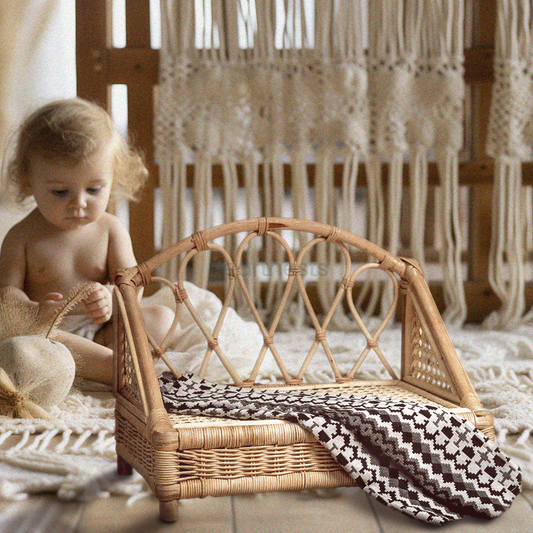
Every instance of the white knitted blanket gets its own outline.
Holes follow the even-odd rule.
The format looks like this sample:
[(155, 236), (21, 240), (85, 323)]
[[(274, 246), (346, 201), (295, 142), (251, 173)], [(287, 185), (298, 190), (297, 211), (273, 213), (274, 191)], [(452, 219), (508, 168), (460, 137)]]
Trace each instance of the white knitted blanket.
[[(86, 500), (102, 494), (127, 494), (137, 497), (148, 493), (147, 486), (139, 475), (124, 479), (116, 475), (114, 441), (114, 401), (110, 393), (83, 393), (76, 391), (51, 412), (57, 421), (0, 419), (0, 498), (9, 499), (23, 498), (28, 494), (43, 492), (56, 492), (59, 498), (67, 500)], [(491, 331), (476, 328), (451, 331), (452, 339), (483, 404), (494, 413), (496, 420), (497, 445), (521, 466), (523, 473), (523, 489), (533, 489), (533, 435), (533, 328), (524, 326), (511, 332)], [(219, 344), (229, 343), (238, 355), (237, 367), (256, 357), (258, 343), (262, 338), (256, 326), (246, 323), (235, 314), (229, 314), (219, 340)], [(290, 360), (301, 360), (301, 353), (315, 336), (314, 329), (275, 334), (276, 346), (287, 362), (287, 370), (291, 370)], [(196, 371), (203, 353), (192, 329), (184, 321), (179, 353), (173, 355), (176, 365), (186, 364), (189, 370)], [(328, 341), (340, 367), (345, 353), (353, 352), (354, 333), (329, 332)], [(391, 354), (390, 363), (398, 369), (400, 348), (399, 328), (383, 332), (380, 342), (384, 355)], [(204, 299), (202, 314), (208, 324), (216, 318), (219, 301), (203, 292), (198, 295)], [(362, 378), (386, 377), (378, 360), (369, 356), (363, 368)], [(309, 369), (310, 378), (324, 378), (325, 366), (318, 360)], [(276, 380), (277, 374), (274, 365), (267, 362), (262, 368), (263, 380)]]

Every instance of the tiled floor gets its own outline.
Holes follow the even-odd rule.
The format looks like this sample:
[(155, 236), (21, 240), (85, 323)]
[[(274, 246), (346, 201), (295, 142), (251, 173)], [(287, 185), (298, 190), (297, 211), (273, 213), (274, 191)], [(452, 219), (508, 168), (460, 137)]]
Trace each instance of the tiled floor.
[(308, 493), (283, 493), (190, 500), (180, 503), (180, 516), (177, 522), (168, 524), (160, 521), (158, 517), (158, 502), (152, 498), (141, 499), (129, 506), (126, 498), (117, 497), (97, 499), (87, 503), (62, 503), (52, 496), (33, 497), (21, 502), (0, 502), (0, 533), (153, 533), (166, 532), (193, 533), (325, 533), (396, 533), (424, 531), (437, 531), (464, 533), (527, 533), (533, 531), (533, 492), (522, 494), (502, 517), (491, 521), (467, 518), (438, 528), (409, 519), (372, 501), (360, 489), (350, 488), (327, 492), (321, 497)]

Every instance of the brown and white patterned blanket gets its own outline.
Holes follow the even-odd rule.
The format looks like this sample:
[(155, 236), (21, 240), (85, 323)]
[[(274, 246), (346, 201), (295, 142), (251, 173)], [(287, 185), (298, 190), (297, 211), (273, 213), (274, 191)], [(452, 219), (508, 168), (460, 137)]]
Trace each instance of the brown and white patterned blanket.
[(456, 520), (465, 515), (494, 518), (506, 510), (521, 490), (521, 469), (489, 439), (469, 422), (445, 409), (410, 402), (370, 397), (358, 397), (327, 393), (292, 392), (242, 388), (212, 383), (187, 372), (178, 380), (167, 372), (159, 378), (165, 407), (171, 412), (245, 419), (291, 419), (313, 434), (329, 451), (333, 457), (365, 491), (382, 503), (416, 519), (435, 524)]

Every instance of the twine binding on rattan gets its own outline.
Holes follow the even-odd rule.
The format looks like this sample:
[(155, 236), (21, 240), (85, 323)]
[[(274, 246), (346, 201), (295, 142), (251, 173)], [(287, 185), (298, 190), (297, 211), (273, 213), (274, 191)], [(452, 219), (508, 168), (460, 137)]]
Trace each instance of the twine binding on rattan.
[(268, 233), (269, 229), (269, 223), (267, 218), (266, 217), (262, 217), (258, 219), (258, 228), (257, 232), (258, 236), (264, 236)]
[(326, 331), (324, 330), (319, 330), (321, 331), (317, 331), (315, 337), (318, 342), (324, 341), (326, 338)]
[(294, 276), (301, 273), (301, 269), (300, 265), (296, 263), (292, 263), (289, 267), (289, 276)]
[(390, 253), (387, 253), (384, 258), (381, 262), (379, 266), (382, 270), (386, 270), (396, 272), (403, 270), (405, 266), (402, 260), (396, 256)]
[(203, 251), (208, 250), (209, 247), (206, 239), (205, 236), (204, 232), (200, 231), (201, 232), (194, 233), (191, 237), (194, 244), (194, 247), (199, 251)]
[(234, 279), (238, 276), (242, 275), (242, 267), (240, 266), (236, 266), (236, 265), (232, 263), (227, 266), (228, 271), (228, 275), (230, 279)]
[(339, 228), (335, 226), (331, 226), (330, 232), (329, 233), (326, 239), (327, 242), (336, 242), (338, 238), (340, 232)]
[(181, 303), (182, 303), (188, 298), (188, 294), (185, 288), (181, 288), (174, 284), (173, 289), (173, 290), (176, 302)]
[(138, 271), (141, 278), (141, 281), (144, 287), (145, 287), (151, 284), (152, 280), (151, 272), (148, 266), (144, 263), (141, 263), (137, 265)]
[(341, 283), (341, 287), (345, 290), (346, 290), (353, 287), (354, 285), (354, 280), (350, 277), (352, 276), (344, 276), (342, 279)]

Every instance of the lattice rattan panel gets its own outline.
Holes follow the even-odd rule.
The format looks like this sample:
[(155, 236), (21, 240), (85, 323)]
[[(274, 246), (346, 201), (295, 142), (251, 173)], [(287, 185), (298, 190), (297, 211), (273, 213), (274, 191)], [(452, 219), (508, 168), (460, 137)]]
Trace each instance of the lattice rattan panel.
[(411, 346), (411, 362), (408, 375), (420, 380), (449, 393), (456, 394), (456, 393), (443, 361), (439, 354), (436, 353), (423, 329), (422, 325), (416, 313), (413, 313), (413, 320)]
[(124, 385), (123, 393), (130, 401), (140, 407), (142, 406), (141, 395), (140, 397), (139, 386), (135, 371), (132, 354), (129, 343), (125, 338), (123, 347), (124, 351), (124, 364), (123, 371), (124, 380), (123, 387)]
[[(214, 359), (219, 359), (235, 384), (240, 386), (256, 382), (265, 360), (269, 359), (274, 362), (284, 382), (288, 384), (302, 383), (307, 377), (306, 372), (320, 359), (332, 372), (336, 382), (347, 382), (353, 379), (369, 353), (374, 351), (393, 380), (398, 378), (382, 352), (379, 343), (379, 337), (393, 316), (398, 300), (398, 281), (396, 276), (375, 262), (358, 265), (352, 261), (352, 251), (341, 241), (327, 242), (328, 238), (320, 237), (308, 240), (299, 251), (292, 246), (302, 244), (297, 240), (285, 240), (279, 232), (267, 231), (262, 235), (257, 232), (248, 233), (235, 250), (229, 250), (215, 242), (208, 242), (196, 233), (197, 246), (183, 257), (180, 264), (177, 286), (173, 289), (196, 322), (198, 329), (204, 335), (206, 350), (201, 367), (198, 372), (201, 377), (205, 376)], [(217, 254), (225, 261), (222, 306), (215, 326), (207, 327), (198, 311), (188, 297), (185, 283), (191, 260), (202, 260), (202, 254)], [(248, 320), (256, 323), (263, 338), (262, 344), (258, 343), (256, 360), (250, 371), (245, 376), (242, 370), (233, 366), (231, 358), (224, 351), (218, 341), (228, 308), (237, 304), (239, 312)], [(381, 271), (385, 279), (379, 283), (391, 283), (392, 288), (388, 311), (376, 331), (371, 332), (365, 323), (367, 316), (358, 312), (358, 298), (354, 298), (353, 289), (358, 276), (370, 270)], [(250, 259), (251, 251), (260, 235), (266, 242), (279, 247), (276, 257), (277, 272), (286, 271), (282, 276), (269, 280), (269, 289), (276, 290), (278, 296), (274, 305), (269, 307), (268, 318), (262, 311), (257, 302), (260, 284), (253, 266), (246, 263), (245, 258)], [(289, 327), (294, 314), (301, 314), (315, 330), (315, 337), (310, 343), (305, 354), (288, 368), (284, 355), (278, 351), (275, 333)], [(354, 353), (349, 367), (341, 372), (338, 361), (328, 342), (328, 330), (341, 328), (359, 331), (366, 339), (366, 346), (361, 346), (361, 351)], [(332, 269), (326, 269), (318, 281), (322, 312), (318, 314), (311, 301), (305, 277), (306, 272), (316, 259), (320, 247), (328, 246), (330, 251), (343, 259)], [(173, 286), (168, 280), (158, 277), (153, 279)], [(368, 287), (380, 288), (373, 281)]]

